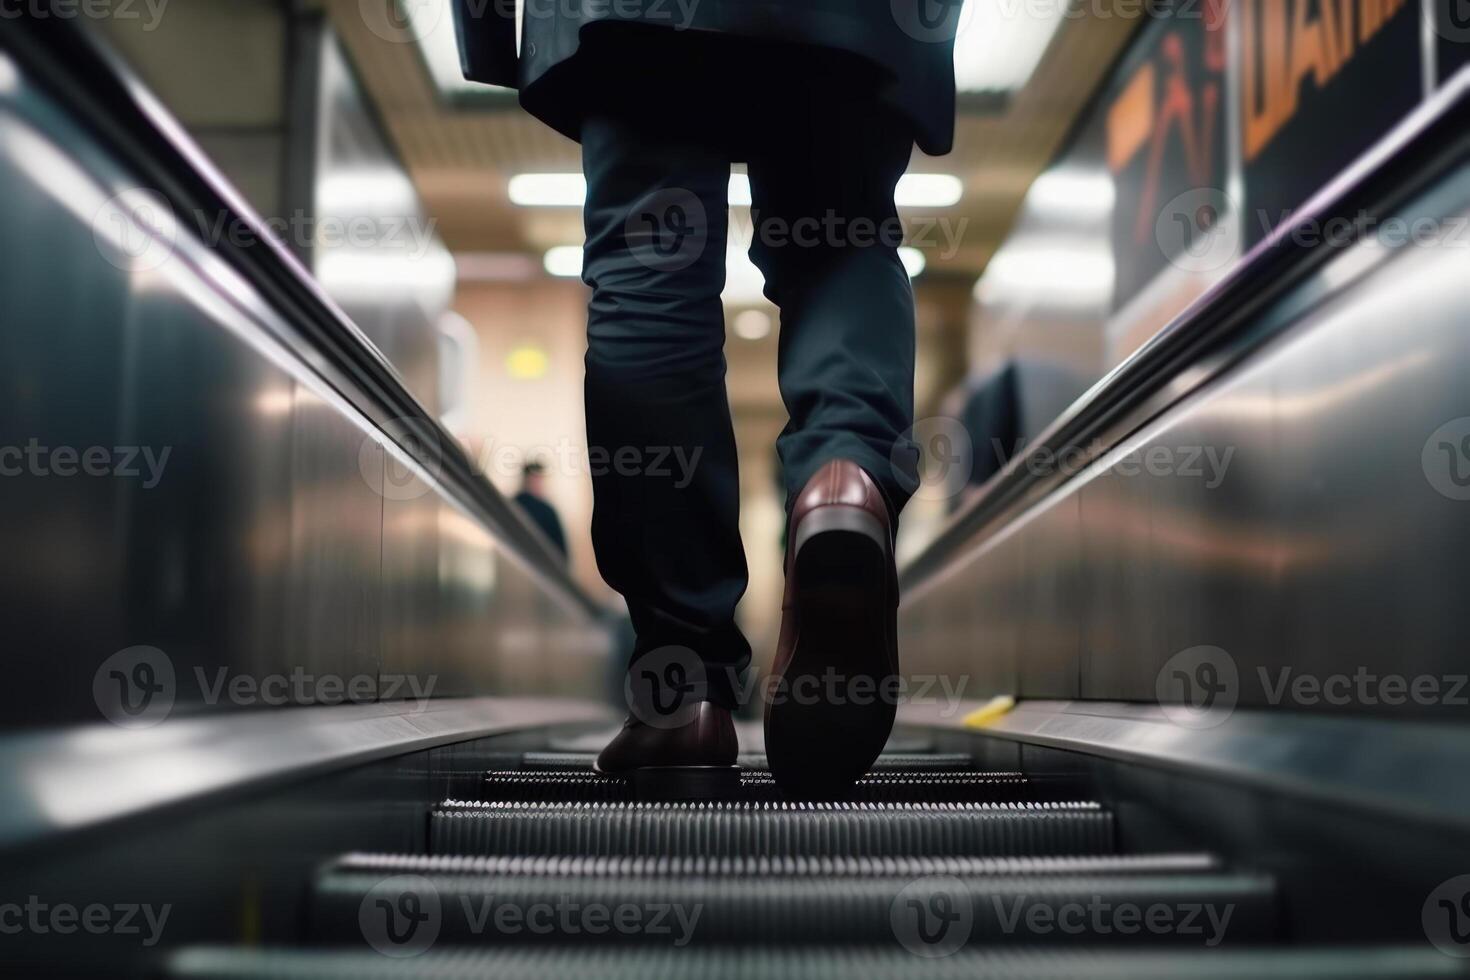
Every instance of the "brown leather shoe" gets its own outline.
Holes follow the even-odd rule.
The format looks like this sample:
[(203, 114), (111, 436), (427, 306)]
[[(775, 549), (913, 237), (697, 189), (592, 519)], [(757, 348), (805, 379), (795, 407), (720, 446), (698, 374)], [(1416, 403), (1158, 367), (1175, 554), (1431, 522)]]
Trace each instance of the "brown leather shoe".
[(896, 634), (897, 584), (889, 511), (880, 490), (869, 475), (852, 462), (837, 459), (820, 468), (797, 497), (790, 517), (781, 631), (770, 684), (766, 687), (765, 729), (768, 757), (775, 779), (788, 796), (827, 796), (840, 794), (867, 771), (885, 746), (896, 715), (898, 670)]
[(634, 716), (628, 717), (620, 731), (597, 757), (593, 770), (603, 775), (627, 777), (633, 782), (635, 794), (641, 798), (658, 799), (685, 799), (727, 795), (739, 787), (739, 770), (737, 766), (738, 742), (730, 710), (708, 701), (686, 707), (691, 717), (679, 725), (660, 726), (647, 723)]

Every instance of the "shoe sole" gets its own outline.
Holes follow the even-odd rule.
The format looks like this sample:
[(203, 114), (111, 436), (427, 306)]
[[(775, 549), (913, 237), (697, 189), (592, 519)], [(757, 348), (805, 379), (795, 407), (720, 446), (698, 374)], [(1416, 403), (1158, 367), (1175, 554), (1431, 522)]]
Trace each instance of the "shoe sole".
[[(799, 629), (796, 646), (767, 711), (765, 729), (770, 768), (783, 793), (794, 798), (827, 798), (844, 795), (872, 767), (891, 734), (897, 708), (890, 695), (896, 670), (889, 657), (887, 617), (892, 616), (888, 533), (874, 517), (856, 508), (836, 507), (811, 513), (797, 529), (792, 574)], [(828, 677), (838, 680), (832, 691), (827, 688)]]

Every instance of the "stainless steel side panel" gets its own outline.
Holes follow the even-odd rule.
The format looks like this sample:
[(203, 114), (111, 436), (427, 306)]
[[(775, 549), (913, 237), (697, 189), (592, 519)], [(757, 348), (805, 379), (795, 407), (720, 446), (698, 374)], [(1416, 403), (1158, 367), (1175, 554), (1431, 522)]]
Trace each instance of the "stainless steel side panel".
[[(136, 658), (119, 665), (113, 656), (142, 644), (165, 716), (431, 694), (592, 693), (601, 690), (607, 636), (603, 624), (537, 575), (429, 474), (406, 497), (390, 477), (399, 452), (334, 377), (280, 341), (294, 330), (251, 285), (194, 236), (198, 215), (170, 215), (165, 205), (144, 222), (130, 205), (146, 193), (0, 53), (0, 185), (8, 189), (0, 242), (0, 509), (8, 558), (0, 572), (0, 625), (10, 696), (1, 726), (63, 725), (109, 717), (109, 692), (135, 680)], [(91, 449), (95, 473), (80, 470)]]
[[(1470, 543), (1470, 473), (1470, 288), (1470, 172), (1459, 171), (1402, 211), (1404, 221), (1438, 233), (1435, 242), (1389, 247), (1370, 240), (1337, 256), (1262, 318), (1283, 318), (1290, 328), (1208, 386), (1137, 430), (1030, 512), (979, 539), (956, 567), (920, 583), (901, 607), (905, 669), (965, 674), (994, 684), (968, 695), (1002, 692), (1031, 697), (1155, 700), (1160, 669), (1177, 653), (1202, 645), (1223, 649), (1238, 677), (1232, 695), (1240, 705), (1372, 713), (1463, 713), (1470, 691), (1463, 639), (1465, 565)], [(959, 607), (988, 618), (974, 632), (979, 648), (930, 625)], [(1390, 674), (1436, 689), (1433, 695), (1400, 697)], [(1293, 685), (1305, 674), (1309, 685), (1335, 683), (1333, 692), (1294, 694)]]

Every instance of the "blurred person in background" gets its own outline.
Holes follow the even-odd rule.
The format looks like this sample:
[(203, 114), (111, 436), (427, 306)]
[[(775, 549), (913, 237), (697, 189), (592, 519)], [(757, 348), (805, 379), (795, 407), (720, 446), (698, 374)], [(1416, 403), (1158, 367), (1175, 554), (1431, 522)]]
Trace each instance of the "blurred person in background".
[(860, 5), (849, 0), (705, 0), (689, 5), (633, 0), (591, 13), (579, 5), (527, 4), (518, 55), (513, 5), (453, 0), (467, 78), (517, 88), (525, 109), (581, 144), (587, 186), (583, 280), (591, 287), (585, 391), (589, 453), (610, 463), (593, 467), (595, 552), (603, 578), (625, 597), (637, 636), (630, 663), (630, 718), (597, 760), (601, 772), (689, 781), (729, 779), (738, 745), (730, 712), (742, 695), (751, 650), (734, 619), (748, 576), (739, 533), (736, 451), (725, 385), (723, 292), (728, 225), (727, 188), (732, 161), (747, 163), (752, 196), (752, 255), (780, 312), (779, 385), (790, 419), (778, 442), (788, 501), (787, 578), (780, 639), (766, 696), (766, 747), (775, 777), (786, 791), (808, 796), (839, 792), (868, 770), (886, 742), (894, 720), (898, 668), (893, 540), (898, 515), (917, 483), (918, 449), (911, 440), (915, 349), (914, 296), (896, 250), (903, 240), (893, 194), (916, 145), (930, 154), (949, 151), (954, 120), (953, 42), (961, 4), (915, 0)]
[(545, 496), (545, 464), (539, 460), (531, 460), (523, 466), (521, 490), (513, 497), (514, 501), (532, 520), (565, 560), (569, 554), (563, 526), (557, 512)]

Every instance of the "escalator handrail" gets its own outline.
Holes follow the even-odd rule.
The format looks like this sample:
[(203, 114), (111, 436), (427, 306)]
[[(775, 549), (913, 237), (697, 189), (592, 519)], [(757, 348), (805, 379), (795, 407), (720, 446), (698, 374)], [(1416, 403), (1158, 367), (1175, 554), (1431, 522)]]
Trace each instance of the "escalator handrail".
[(223, 214), (249, 230), (254, 244), (247, 248), (225, 236), (210, 248), (267, 300), (315, 357), (349, 379), (353, 392), (325, 377), (349, 402), (374, 409), (366, 413), (405, 455), (424, 462), (424, 446), (433, 446), (432, 481), (478, 516), (554, 595), (582, 615), (605, 619), (609, 611), (579, 587), (544, 534), (485, 478), (453, 435), (414, 396), (397, 370), (284, 245), (121, 59), (70, 18), (38, 16), (28, 12), (0, 33), (0, 46), (57, 99), (131, 171), (149, 180), (150, 189), (179, 213)]
[[(937, 536), (900, 571), (904, 593), (920, 588), (950, 567), (970, 546), (1087, 468), (1046, 466), (1046, 462), (1081, 452), (1089, 461), (1164, 410), (1219, 375), (1229, 364), (1213, 364), (1213, 370), (1190, 370), (1233, 346), (1252, 347), (1267, 339), (1265, 334), (1248, 337), (1256, 314), (1283, 295), (1324, 262), (1360, 240), (1370, 223), (1419, 191), (1436, 176), (1470, 156), (1470, 66), (1452, 78), (1246, 254), (1228, 273), (1075, 401), (1021, 452), (1017, 453), (954, 514)], [(1351, 231), (1339, 237), (1301, 233), (1343, 221)], [(1147, 417), (1130, 417), (1143, 408)]]

